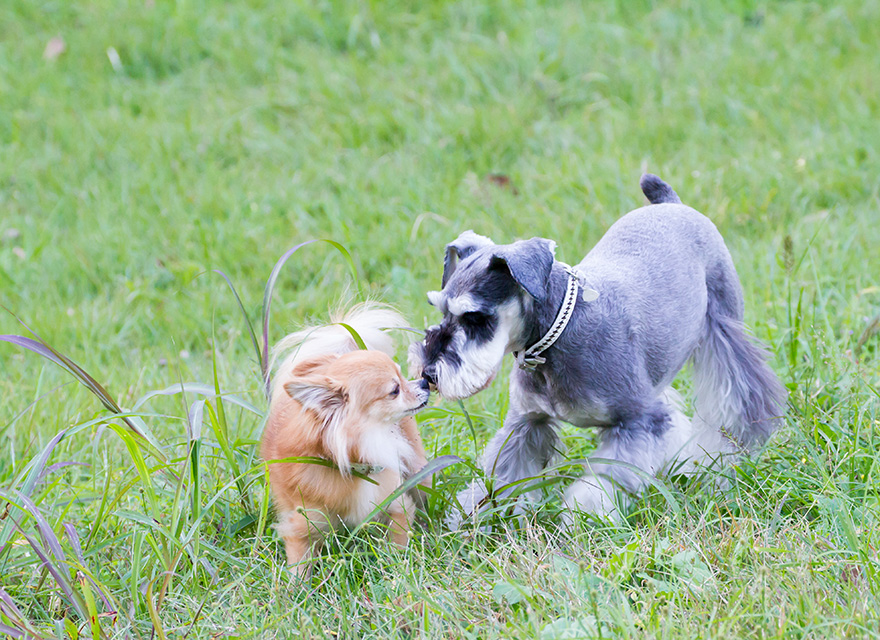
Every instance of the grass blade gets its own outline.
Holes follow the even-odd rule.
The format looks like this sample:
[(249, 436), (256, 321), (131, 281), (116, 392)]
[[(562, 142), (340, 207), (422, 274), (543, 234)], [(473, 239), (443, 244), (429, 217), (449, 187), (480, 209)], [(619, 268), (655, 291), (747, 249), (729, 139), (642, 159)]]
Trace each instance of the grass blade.
[(76, 372), (71, 368), (49, 348), (37, 340), (18, 335), (10, 334), (0, 335), (0, 341), (4, 341), (22, 347), (40, 355), (68, 371), (72, 375), (78, 377)]
[(251, 339), (255, 354), (261, 371), (264, 371), (264, 366), (263, 355), (258, 342), (256, 333), (252, 323), (246, 311), (239, 295), (233, 284), (226, 274), (220, 270), (216, 269), (212, 272), (219, 274), (227, 283), (235, 298), (247, 326), (248, 334)]
[(206, 403), (206, 407), (208, 411), (209, 418), (219, 445), (229, 465), (230, 470), (234, 478), (236, 478), (236, 484), (238, 488), (242, 507), (246, 512), (250, 511), (247, 498), (247, 491), (243, 481), (241, 472), (233, 450), (228, 438), (227, 431), (218, 414), (210, 403)]
[[(72, 523), (62, 523), (68, 539), (80, 564), (85, 567), (85, 560), (81, 544), (80, 538), (76, 529)], [(107, 610), (111, 611), (113, 608), (105, 592), (91, 576), (87, 576), (98, 592)]]
[(79, 536), (73, 524), (69, 523), (62, 523), (75, 554), (82, 564), (85, 564), (83, 553)]
[(66, 556), (54, 531), (51, 527), (35, 504), (30, 498), (15, 490), (14, 492), (23, 505), (26, 511), (35, 519), (42, 538), (51, 551), (55, 558), (62, 563), (67, 563)]
[(2, 611), (4, 615), (15, 621), (20, 620), (24, 621), (24, 617), (22, 613), (18, 608), (14, 601), (4, 589), (0, 586), (0, 611)]
[(164, 629), (159, 618), (157, 609), (153, 602), (153, 595), (152, 582), (147, 586), (146, 600), (150, 617), (154, 631), (159, 640), (166, 640)]
[[(22, 473), (26, 474), (18, 492), (25, 496), (30, 496), (43, 476), (46, 465), (52, 452), (70, 430), (63, 430), (55, 434), (49, 442), (38, 455), (31, 459), (25, 467)], [(5, 523), (0, 531), (0, 554), (6, 549), (6, 544), (12, 534), (11, 524)], [(25, 507), (14, 502), (15, 506), (24, 511)], [(4, 494), (4, 499), (12, 501)]]
[[(574, 459), (546, 468), (541, 475), (545, 476), (567, 467), (574, 466), (586, 466), (589, 470), (590, 464), (597, 464), (620, 467), (625, 469), (640, 477), (646, 484), (655, 488), (665, 499), (677, 518), (681, 516), (682, 510), (679, 502), (663, 482), (651, 474), (634, 465), (618, 460), (595, 457), (597, 458)], [(500, 491), (507, 487), (501, 487)]]
[(269, 325), (272, 294), (281, 269), (290, 257), (301, 248), (319, 241), (329, 244), (338, 250), (347, 261), (357, 283), (357, 271), (353, 260), (347, 249), (342, 245), (332, 240), (326, 239), (314, 239), (297, 244), (282, 255), (276, 263), (271, 272), (264, 291), (262, 312), (263, 332), (262, 356), (261, 361), (263, 378), (266, 384), (267, 396), (270, 391), (270, 374), (268, 370), (269, 358)]
[(70, 461), (66, 461), (53, 464), (48, 467), (46, 467), (39, 477), (37, 482), (40, 483), (44, 481), (48, 476), (64, 468), (73, 466), (90, 467), (91, 465), (87, 463)]
[[(336, 468), (335, 464), (325, 458), (305, 457), (293, 457), (261, 462), (235, 477), (220, 488), (201, 510), (198, 517), (194, 518), (189, 531), (180, 541), (183, 546), (189, 544), (196, 534), (203, 518), (221, 498), (224, 492), (231, 488), (248, 476), (261, 470), (265, 473), (267, 464), (288, 462), (314, 464), (328, 467)], [(360, 474), (352, 473), (357, 477), (375, 482), (367, 477)], [(207, 542), (202, 543), (207, 547)]]
[(268, 514), (270, 502), (270, 481), (268, 464), (266, 464), (264, 474), (264, 490), (260, 506), (259, 517), (252, 554), (256, 553), (257, 546), (262, 539), (268, 519)]
[(453, 465), (463, 463), (463, 459), (455, 455), (447, 454), (436, 458), (428, 462), (421, 470), (414, 474), (404, 482), (384, 500), (375, 507), (365, 519), (362, 524), (355, 528), (355, 532), (380, 514), (384, 512), (385, 508), (402, 495), (415, 487), (425, 479), (436, 473)]
[(193, 439), (191, 442), (190, 455), (190, 470), (192, 486), (191, 487), (191, 497), (193, 517), (198, 518), (200, 511), (201, 490), (200, 483), (200, 453), (201, 443), (199, 439)]
[(91, 630), (91, 635), (93, 639), (103, 638), (106, 637), (102, 629), (99, 618), (96, 603), (87, 577), (80, 572), (77, 577), (79, 585), (85, 601), (88, 614), (88, 623)]
[(30, 640), (49, 640), (49, 638), (40, 634), (31, 624), (18, 607), (12, 597), (0, 586), (0, 614), (6, 617), (8, 621), (15, 625), (19, 628), (11, 627), (5, 624), (0, 624), (0, 631), (7, 633), (14, 638), (27, 638)]
[(21, 638), (25, 637), (24, 632), (18, 629), (13, 628), (1, 623), (0, 624), (0, 632), (7, 634), (11, 638)]
[(44, 566), (51, 574), (72, 605), (79, 615), (81, 619), (86, 620), (88, 616), (86, 611), (85, 604), (79, 596), (72, 588), (68, 580), (59, 569), (50, 560), (47, 553), (41, 548), (33, 538), (28, 535), (17, 525), (15, 525), (19, 532), (29, 544)]
[(138, 609), (140, 590), (141, 572), (143, 564), (143, 546), (145, 534), (143, 530), (135, 530), (131, 550), (131, 571), (129, 577), (128, 589), (131, 606)]
[(196, 441), (200, 440), (204, 416), (205, 400), (195, 400), (191, 406), (187, 414), (187, 420), (188, 436), (191, 441)]
[(16, 335), (0, 334), (0, 341), (8, 342), (29, 350), (51, 361), (66, 370), (97, 397), (106, 409), (121, 418), (126, 425), (137, 435), (151, 444), (155, 454), (164, 462), (165, 460), (161, 446), (142, 420), (138, 420), (124, 415), (125, 413), (102, 385), (72, 360), (56, 350), (47, 343), (16, 316), (9, 312), (14, 317), (29, 331), (34, 335), (36, 339)]
[(157, 497), (154, 489), (150, 472), (136, 442), (129, 433), (118, 428), (116, 425), (110, 424), (110, 428), (117, 432), (125, 444), (137, 472), (143, 484), (145, 493), (149, 503), (152, 517), (158, 520), (160, 513)]
[(222, 397), (225, 401), (245, 409), (261, 417), (265, 413), (254, 405), (239, 397), (222, 391), (218, 391), (214, 386), (202, 383), (189, 382), (187, 383), (178, 383), (170, 386), (164, 389), (151, 391), (139, 398), (134, 405), (132, 410), (136, 411), (152, 398), (159, 396), (168, 396), (183, 393), (193, 393), (213, 398), (217, 398)]
[(46, 464), (52, 452), (57, 445), (67, 434), (67, 430), (62, 430), (56, 434), (37, 456), (29, 463), (25, 469), (28, 474), (23, 483), (20, 490), (24, 495), (30, 496), (42, 475)]
[(351, 326), (345, 323), (340, 322), (338, 323), (334, 323), (345, 328), (352, 337), (356, 344), (360, 350), (368, 350), (363, 340), (356, 330)]
[(46, 636), (40, 635), (33, 627), (16, 604), (10, 595), (0, 586), (0, 613), (7, 618), (10, 623), (17, 625), (18, 629), (4, 624), (0, 624), (0, 631), (4, 631), (14, 637), (25, 637), (31, 640), (50, 640)]

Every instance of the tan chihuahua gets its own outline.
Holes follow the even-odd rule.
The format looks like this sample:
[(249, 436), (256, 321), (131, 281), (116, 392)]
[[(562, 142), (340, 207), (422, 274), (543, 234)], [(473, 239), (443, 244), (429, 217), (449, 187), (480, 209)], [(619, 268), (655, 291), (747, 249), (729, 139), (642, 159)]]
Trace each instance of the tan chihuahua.
[[(306, 576), (310, 567), (309, 558), (320, 547), (327, 531), (339, 525), (357, 526), (407, 478), (426, 465), (425, 452), (412, 415), (427, 405), (429, 394), (427, 382), (404, 380), (399, 366), (392, 360), (393, 342), (383, 329), (407, 326), (403, 318), (388, 308), (370, 304), (357, 307), (337, 321), (354, 328), (369, 350), (359, 350), (347, 328), (337, 325), (306, 329), (286, 337), (276, 347), (273, 355), (287, 354), (274, 379), (268, 419), (263, 436), (261, 455), (269, 464), (270, 483), (278, 515), (277, 530), (285, 541), (288, 564), (297, 576)], [(415, 511), (413, 496), (405, 493), (385, 508), (391, 539), (405, 547)], [(293, 457), (320, 458), (330, 466), (312, 463), (271, 462)]]

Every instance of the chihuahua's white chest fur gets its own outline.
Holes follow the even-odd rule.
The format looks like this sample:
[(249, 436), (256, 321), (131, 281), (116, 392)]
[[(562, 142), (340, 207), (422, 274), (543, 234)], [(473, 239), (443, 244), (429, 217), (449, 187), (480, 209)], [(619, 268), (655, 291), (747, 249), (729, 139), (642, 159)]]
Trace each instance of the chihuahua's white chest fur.
[(412, 445), (403, 434), (399, 424), (395, 424), (389, 428), (381, 429), (366, 429), (359, 442), (362, 462), (381, 466), (394, 471), (400, 475), (404, 475), (417, 470), (411, 468), (415, 453)]

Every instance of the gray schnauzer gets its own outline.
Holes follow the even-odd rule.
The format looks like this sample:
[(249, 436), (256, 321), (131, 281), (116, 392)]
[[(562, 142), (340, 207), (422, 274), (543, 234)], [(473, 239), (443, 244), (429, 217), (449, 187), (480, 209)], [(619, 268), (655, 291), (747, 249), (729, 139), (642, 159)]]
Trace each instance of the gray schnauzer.
[[(584, 475), (567, 490), (565, 502), (569, 509), (617, 519), (629, 495), (638, 495), (652, 476), (678, 462), (687, 468), (761, 445), (780, 424), (787, 393), (766, 362), (766, 351), (750, 338), (743, 323), (743, 293), (729, 252), (711, 220), (682, 203), (670, 186), (654, 175), (645, 174), (640, 185), (650, 204), (620, 218), (574, 269), (554, 259), (555, 242), (538, 237), (501, 246), (468, 230), (447, 246), (441, 290), (428, 293), (429, 302), (443, 312), (442, 323), (427, 330), (425, 342), (413, 344), (410, 362), (443, 397), (462, 400), (486, 388), (495, 378), (507, 353), (514, 353), (518, 364), (511, 375), (509, 414), (482, 454), (481, 465), (488, 474), (494, 473), (496, 488), (539, 475), (558, 453), (558, 422), (601, 429), (601, 443)], [(681, 411), (681, 400), (670, 384), (689, 358), (694, 369), (695, 415), (691, 422)], [(466, 514), (487, 496), (483, 483), (475, 483), (458, 496)]]

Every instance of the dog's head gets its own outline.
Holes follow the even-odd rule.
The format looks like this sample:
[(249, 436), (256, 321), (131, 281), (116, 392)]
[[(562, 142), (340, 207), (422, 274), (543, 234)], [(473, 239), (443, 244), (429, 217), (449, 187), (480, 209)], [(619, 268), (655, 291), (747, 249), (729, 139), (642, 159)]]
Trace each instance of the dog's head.
[(387, 466), (394, 466), (400, 463), (400, 448), (408, 444), (400, 440), (400, 431), (395, 428), (403, 418), (413, 415), (427, 405), (429, 397), (428, 383), (423, 380), (408, 381), (403, 378), (399, 366), (386, 354), (380, 351), (362, 350), (339, 355), (331, 354), (312, 358), (299, 363), (284, 386), (285, 391), (305, 409), (315, 413), (325, 448), (342, 470), (349, 468), (351, 459), (367, 456)]
[(523, 320), (535, 303), (544, 303), (548, 292), (548, 283), (554, 260), (555, 243), (541, 237), (505, 245), (496, 245), (488, 238), (467, 231), (447, 246), (441, 291), (428, 292), (428, 301), (443, 313), (442, 323), (427, 329), (425, 342), (414, 344), (410, 350), (410, 365), (446, 398), (459, 399), (471, 396), (487, 387), (494, 379), (501, 366), (505, 354), (522, 348), (529, 332)]

